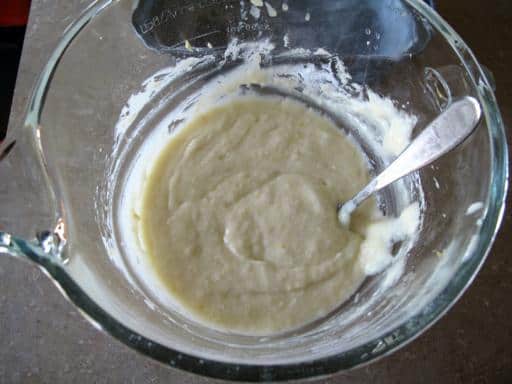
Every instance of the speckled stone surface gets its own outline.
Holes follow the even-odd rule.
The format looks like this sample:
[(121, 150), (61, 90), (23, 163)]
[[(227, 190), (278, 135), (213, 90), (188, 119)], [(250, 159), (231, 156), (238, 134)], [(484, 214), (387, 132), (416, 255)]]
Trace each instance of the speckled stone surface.
[[(94, 329), (60, 294), (46, 277), (35, 266), (7, 257), (0, 257), (0, 383), (205, 383), (213, 381), (167, 368), (136, 353), (110, 337)], [(512, 383), (512, 239), (512, 210), (507, 208), (502, 228), (486, 263), (472, 285), (452, 310), (423, 335), (396, 353), (373, 364), (321, 381), (327, 383)], [(438, 10), (454, 27), (470, 45), (481, 62), (491, 69), (496, 78), (498, 98), (506, 125), (512, 125), (512, 0), (438, 0)], [(18, 79), (9, 129), (19, 125), (36, 78), (66, 26), (92, 0), (33, 0), (31, 14)], [(512, 135), (508, 129), (508, 141), (512, 143)], [(509, 193), (508, 206), (512, 203)]]

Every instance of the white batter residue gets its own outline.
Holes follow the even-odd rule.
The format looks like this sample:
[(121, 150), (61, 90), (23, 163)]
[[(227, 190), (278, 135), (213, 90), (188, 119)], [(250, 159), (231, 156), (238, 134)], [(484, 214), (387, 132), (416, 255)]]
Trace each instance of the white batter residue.
[(419, 214), (420, 212), (418, 203), (413, 203), (403, 210), (399, 217), (392, 219), (384, 220), (369, 224), (365, 230), (365, 241), (362, 243), (360, 253), (360, 262), (363, 267), (364, 272), (368, 275), (372, 275), (382, 271), (393, 262), (393, 257), (391, 253), (391, 245), (397, 242), (409, 239), (417, 231), (419, 224)]
[(468, 216), (473, 214), (477, 212), (483, 208), (484, 206), (483, 202), (475, 202), (468, 206), (468, 207), (465, 214)]

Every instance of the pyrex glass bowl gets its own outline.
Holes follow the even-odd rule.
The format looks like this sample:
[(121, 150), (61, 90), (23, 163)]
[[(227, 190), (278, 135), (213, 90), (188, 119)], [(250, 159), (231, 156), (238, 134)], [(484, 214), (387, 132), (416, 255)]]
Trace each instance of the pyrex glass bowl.
[[(281, 380), (324, 375), (366, 363), (407, 343), (427, 328), (455, 302), (475, 276), (489, 250), (502, 217), (507, 183), (507, 147), (500, 115), (491, 87), (479, 64), (461, 38), (427, 5), (417, 0), (381, 0), (299, 1), (268, 1), (272, 8), (258, 7), (245, 0), (152, 1), (120, 0), (96, 0), (66, 31), (40, 77), (27, 110), (25, 124), (10, 132), (3, 149), (15, 141), (8, 154), (0, 161), (0, 252), (37, 262), (91, 322), (133, 348), (167, 365), (212, 377), (243, 380)], [(480, 101), (485, 117), (474, 135), (455, 151), (413, 176), (415, 183), (420, 183), (425, 207), (418, 243), (409, 253), (403, 274), (383, 292), (378, 287), (385, 274), (368, 279), (354, 296), (331, 317), (300, 330), (272, 337), (251, 337), (213, 331), (155, 305), (136, 278), (111, 221), (119, 199), (119, 178), (125, 175), (144, 140), (164, 115), (218, 74), (241, 63), (226, 61), (224, 55), (228, 43), (236, 38), (240, 41), (269, 40), (279, 53), (296, 48), (313, 51), (319, 48), (341, 58), (354, 81), (392, 99), (418, 118), (416, 134), (455, 97), (471, 94)], [(207, 55), (214, 57), (210, 66), (190, 67), (183, 75), (161, 85), (143, 101), (137, 115), (120, 130), (115, 128), (131, 95), (148, 88), (147, 78), (158, 84), (158, 72), (181, 65), (187, 59)], [(278, 61), (269, 57), (269, 66)]]

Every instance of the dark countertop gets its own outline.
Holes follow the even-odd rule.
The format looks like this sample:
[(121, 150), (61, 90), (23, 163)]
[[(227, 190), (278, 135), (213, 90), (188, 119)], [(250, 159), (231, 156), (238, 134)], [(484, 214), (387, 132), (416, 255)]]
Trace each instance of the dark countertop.
[[(48, 279), (34, 266), (6, 257), (0, 257), (0, 383), (7, 383), (94, 383), (207, 383), (207, 379), (170, 369), (139, 355), (112, 338), (98, 331), (82, 318), (75, 308), (65, 300)], [(390, 356), (370, 365), (326, 379), (324, 383), (364, 383), (368, 382), (391, 383), (512, 383), (512, 319), (511, 299), (512, 295), (512, 239), (512, 209), (506, 211), (501, 230), (486, 263), (474, 282), (453, 309), (424, 334), (407, 346)], [(479, 60), (493, 72), (497, 83), (497, 96), (506, 126), (511, 126), (512, 120), (512, 0), (438, 0), (438, 10), (472, 48)], [(33, 0), (31, 14), (13, 104), (10, 127), (19, 126), (31, 90), (38, 75), (65, 27), (92, 0)], [(507, 130), (509, 148), (512, 141), (512, 134)], [(57, 21), (54, 15), (67, 15)], [(512, 203), (509, 192), (508, 208)]]

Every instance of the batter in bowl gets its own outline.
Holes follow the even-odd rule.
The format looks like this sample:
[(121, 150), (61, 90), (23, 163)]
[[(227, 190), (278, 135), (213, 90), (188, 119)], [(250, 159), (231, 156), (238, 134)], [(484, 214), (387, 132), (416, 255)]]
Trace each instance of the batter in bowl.
[(141, 208), (136, 219), (141, 245), (159, 279), (183, 310), (198, 321), (218, 329), (247, 334), (271, 334), (296, 328), (329, 313), (352, 295), (369, 273), (376, 273), (390, 261), (392, 244), (413, 234), (418, 224), (418, 206), (413, 204), (396, 219), (384, 220), (372, 199), (355, 213), (350, 230), (338, 223), (336, 204), (348, 199), (369, 181), (368, 165), (359, 148), (326, 117), (291, 99), (274, 97), (245, 96), (222, 103), (188, 121), (159, 154), (145, 181)]

